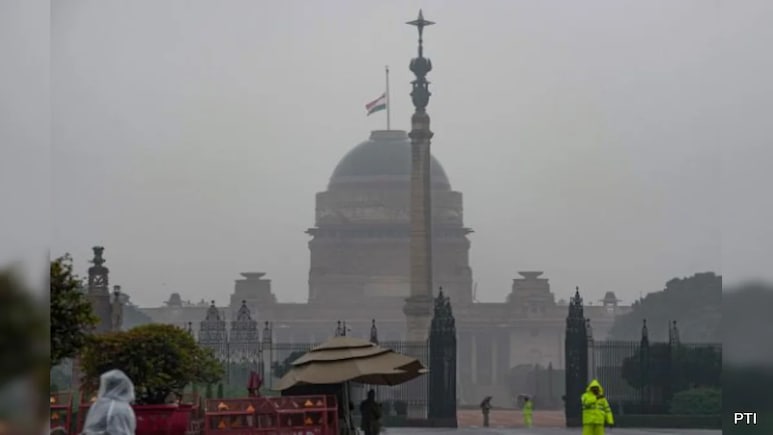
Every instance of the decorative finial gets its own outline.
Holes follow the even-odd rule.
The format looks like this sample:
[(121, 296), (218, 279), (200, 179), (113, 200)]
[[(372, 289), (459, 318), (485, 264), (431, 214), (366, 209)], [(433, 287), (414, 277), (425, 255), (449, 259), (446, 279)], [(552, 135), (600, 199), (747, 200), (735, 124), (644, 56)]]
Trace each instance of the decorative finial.
[(428, 88), (429, 83), (426, 79), (426, 74), (432, 70), (432, 65), (431, 61), (423, 56), (423, 31), (424, 27), (435, 23), (424, 19), (422, 11), (420, 9), (418, 19), (407, 23), (417, 27), (419, 35), (418, 44), (418, 57), (411, 60), (410, 69), (415, 75), (417, 79), (412, 82), (413, 89), (411, 95), (414, 105), (418, 112), (423, 112), (428, 104), (430, 95)]
[(430, 21), (424, 19), (422, 10), (420, 8), (419, 14), (417, 19), (413, 21), (407, 22), (407, 24), (412, 25), (417, 27), (419, 35), (419, 57), (422, 57), (422, 47), (423, 39), (422, 39), (424, 27), (435, 24), (434, 22)]
[(370, 342), (377, 345), (378, 343), (378, 337), (377, 328), (376, 326), (375, 319), (372, 319), (372, 324), (370, 334)]
[(104, 247), (98, 246), (96, 246), (92, 248), (94, 255), (94, 257), (91, 262), (95, 265), (97, 266), (101, 266), (105, 261), (102, 255), (103, 255)]

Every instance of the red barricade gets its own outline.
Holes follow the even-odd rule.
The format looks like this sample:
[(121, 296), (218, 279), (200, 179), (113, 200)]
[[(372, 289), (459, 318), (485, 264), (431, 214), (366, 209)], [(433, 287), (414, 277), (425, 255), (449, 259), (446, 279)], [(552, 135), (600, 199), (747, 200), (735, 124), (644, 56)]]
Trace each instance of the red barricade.
[(72, 392), (61, 392), (59, 393), (52, 393), (50, 396), (50, 429), (52, 432), (57, 429), (65, 433), (69, 433), (71, 429), (72, 405)]
[[(202, 431), (203, 420), (201, 415), (199, 398), (195, 396), (191, 399), (194, 403), (182, 403), (178, 405), (153, 405), (133, 406), (137, 422), (137, 433), (145, 435), (200, 435)], [(84, 394), (83, 401), (79, 407), (77, 426), (77, 433), (81, 433), (89, 409), (95, 398)]]
[(204, 434), (233, 435), (252, 435), (254, 431), (256, 415), (255, 414), (256, 407), (255, 398), (246, 398), (242, 399), (210, 399), (206, 401), (206, 408)]
[(204, 431), (205, 435), (334, 435), (338, 435), (338, 409), (334, 396), (312, 396), (262, 397), (239, 399), (230, 399), (208, 400)]

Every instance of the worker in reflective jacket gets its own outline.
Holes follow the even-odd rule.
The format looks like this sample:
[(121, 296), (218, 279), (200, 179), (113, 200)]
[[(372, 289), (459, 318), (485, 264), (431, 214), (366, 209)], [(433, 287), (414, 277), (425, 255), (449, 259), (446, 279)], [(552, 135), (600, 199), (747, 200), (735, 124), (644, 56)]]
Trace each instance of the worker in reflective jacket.
[(603, 389), (600, 383), (594, 379), (590, 383), (586, 391), (581, 397), (582, 409), (583, 435), (603, 435), (605, 425), (614, 426), (614, 421), (610, 406), (604, 395)]
[(524, 422), (524, 426), (531, 429), (533, 422), (533, 403), (528, 396), (525, 396), (522, 411), (523, 418)]

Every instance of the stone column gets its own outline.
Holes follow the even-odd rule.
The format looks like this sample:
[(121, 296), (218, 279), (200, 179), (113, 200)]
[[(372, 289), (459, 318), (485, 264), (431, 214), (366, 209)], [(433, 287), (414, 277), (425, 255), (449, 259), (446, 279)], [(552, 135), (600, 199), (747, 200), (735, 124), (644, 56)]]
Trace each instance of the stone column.
[(424, 27), (433, 23), (424, 19), (420, 10), (418, 19), (407, 24), (417, 26), (419, 34), (418, 56), (411, 61), (410, 68), (417, 78), (412, 83), (413, 89), (411, 95), (415, 110), (412, 119), (412, 128), (410, 133), (412, 156), (411, 187), (410, 191), (411, 217), (410, 257), (410, 295), (406, 300), (404, 311), (406, 316), (408, 341), (417, 342), (426, 342), (431, 321), (431, 311), (433, 302), (431, 224), (431, 182), (430, 165), (431, 161), (430, 142), (433, 134), (430, 130), (430, 118), (426, 111), (430, 95), (426, 75), (432, 68), (431, 61), (423, 56), (422, 36)]

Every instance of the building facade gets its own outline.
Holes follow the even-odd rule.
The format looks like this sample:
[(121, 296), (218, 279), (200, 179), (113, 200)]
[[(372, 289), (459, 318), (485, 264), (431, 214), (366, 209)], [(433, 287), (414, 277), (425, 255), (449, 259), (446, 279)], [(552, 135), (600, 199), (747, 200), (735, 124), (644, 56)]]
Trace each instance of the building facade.
[[(217, 308), (223, 320), (234, 321), (244, 300), (258, 322), (273, 322), (273, 342), (319, 342), (333, 335), (337, 321), (345, 321), (351, 335), (369, 338), (372, 319), (376, 319), (380, 341), (402, 340), (406, 335), (406, 322), (403, 308), (410, 289), (410, 196), (411, 144), (406, 132), (395, 130), (373, 131), (369, 139), (356, 146), (344, 156), (334, 170), (326, 190), (316, 195), (315, 225), (308, 230), (310, 259), (308, 303), (284, 303), (279, 301), (264, 273), (246, 272), (236, 281), (229, 306)], [(564, 337), (568, 306), (555, 298), (548, 280), (540, 271), (518, 271), (506, 300), (496, 303), (474, 302), (472, 272), (469, 263), (471, 229), (464, 225), (462, 194), (454, 190), (440, 162), (431, 160), (433, 272), (435, 294), (440, 287), (451, 298), (458, 332), (458, 396), (462, 404), (477, 404), (485, 395), (492, 395), (498, 404), (511, 404), (512, 394), (508, 387), (508, 374), (516, 367), (533, 364), (561, 369), (564, 361)], [(156, 322), (190, 325), (195, 332), (209, 309), (208, 303), (184, 303), (177, 294), (163, 307), (142, 309)], [(604, 339), (616, 316), (629, 310), (620, 305), (611, 291), (598, 305), (585, 307), (585, 313), (593, 325), (595, 338)], [(568, 298), (575, 289), (564, 289)]]

